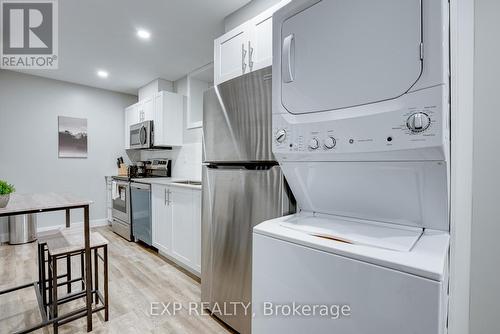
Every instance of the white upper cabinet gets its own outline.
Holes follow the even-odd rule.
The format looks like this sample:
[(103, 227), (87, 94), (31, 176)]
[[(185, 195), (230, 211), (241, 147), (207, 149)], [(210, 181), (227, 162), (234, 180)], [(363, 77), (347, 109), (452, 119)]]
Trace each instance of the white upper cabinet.
[(126, 108), (125, 109), (125, 134), (124, 132), (125, 138), (125, 149), (129, 149), (130, 147), (130, 125), (134, 124), (139, 123), (139, 118), (138, 105), (137, 103), (135, 104), (130, 106)]
[(165, 147), (178, 146), (182, 146), (183, 142), (183, 126), (184, 96), (182, 95), (165, 91), (157, 92), (153, 97), (142, 100), (135, 104), (125, 108), (125, 148), (130, 149), (130, 140), (129, 138), (130, 126), (142, 122), (152, 120), (154, 129), (154, 146)]
[(165, 91), (162, 91), (154, 95), (154, 114), (153, 118), (154, 124), (154, 146), (182, 146), (183, 142), (183, 127), (184, 96), (182, 95)]
[(260, 14), (216, 39), (214, 43), (214, 82), (216, 85), (249, 72), (254, 71), (272, 65), (272, 16), (275, 11), (287, 4), (291, 0), (283, 0)]
[(143, 122), (149, 120), (154, 120), (154, 114), (155, 108), (154, 103), (154, 99), (155, 98), (151, 97), (144, 100), (138, 102), (138, 108), (139, 122)]
[(215, 61), (214, 68), (214, 77), (215, 85), (241, 75), (248, 71), (248, 46), (250, 34), (249, 24), (243, 24), (220, 37), (214, 41), (214, 57)]

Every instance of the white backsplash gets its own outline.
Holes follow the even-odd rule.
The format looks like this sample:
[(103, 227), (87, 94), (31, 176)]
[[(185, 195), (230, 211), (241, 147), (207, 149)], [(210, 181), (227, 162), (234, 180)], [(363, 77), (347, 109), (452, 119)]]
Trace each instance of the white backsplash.
[(202, 143), (187, 143), (179, 148), (174, 148), (171, 150), (167, 150), (141, 151), (140, 158), (141, 160), (145, 160), (157, 158), (172, 159), (172, 177), (193, 180), (201, 180), (202, 170)]

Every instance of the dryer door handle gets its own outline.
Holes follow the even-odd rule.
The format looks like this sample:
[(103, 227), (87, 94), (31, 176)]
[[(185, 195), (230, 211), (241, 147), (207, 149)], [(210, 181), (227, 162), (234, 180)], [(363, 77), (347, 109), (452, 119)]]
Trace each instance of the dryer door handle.
[(282, 78), (284, 83), (289, 83), (294, 81), (295, 53), (295, 43), (294, 34), (290, 34), (283, 40), (282, 59)]

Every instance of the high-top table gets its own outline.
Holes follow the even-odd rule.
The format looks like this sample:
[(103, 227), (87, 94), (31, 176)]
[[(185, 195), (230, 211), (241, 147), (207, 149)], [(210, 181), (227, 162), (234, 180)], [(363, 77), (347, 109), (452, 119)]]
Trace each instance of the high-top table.
[[(4, 208), (0, 208), (0, 217), (5, 216), (57, 211), (66, 211), (66, 227), (70, 227), (70, 210), (75, 209), (83, 209), (84, 215), (84, 241), (85, 263), (85, 286), (87, 329), (88, 332), (92, 331), (92, 305), (91, 262), (89, 220), (89, 206), (94, 202), (69, 194), (48, 193), (30, 194), (19, 194), (15, 193), (11, 195), (8, 205)], [(41, 301), (37, 292), (37, 297), (42, 318), (42, 322), (32, 327), (21, 330), (15, 333), (26, 333), (31, 332), (49, 325), (59, 319), (48, 319)], [(27, 284), (25, 284), (0, 291), (0, 295), (33, 286), (35, 291), (39, 291), (38, 280)]]

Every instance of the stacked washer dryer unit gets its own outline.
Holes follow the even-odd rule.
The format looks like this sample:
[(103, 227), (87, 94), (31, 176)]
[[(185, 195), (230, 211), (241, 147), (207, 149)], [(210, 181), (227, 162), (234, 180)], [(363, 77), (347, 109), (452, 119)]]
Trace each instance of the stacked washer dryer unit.
[[(444, 0), (295, 0), (273, 15), (273, 129), (275, 136), (273, 149), (300, 207), (300, 213), (264, 222), (253, 229), (253, 333), (442, 334), (447, 332), (449, 217), (449, 129), (448, 2)], [(323, 306), (347, 305), (345, 314), (317, 314)], [(293, 305), (317, 305), (315, 316), (307, 306), (294, 314), (288, 312)]]

